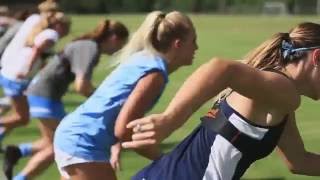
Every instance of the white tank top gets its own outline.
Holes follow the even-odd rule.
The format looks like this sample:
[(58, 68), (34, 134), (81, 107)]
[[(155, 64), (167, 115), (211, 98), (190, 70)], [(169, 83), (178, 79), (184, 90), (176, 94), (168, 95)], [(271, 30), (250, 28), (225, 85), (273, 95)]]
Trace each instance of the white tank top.
[[(19, 51), (17, 51), (11, 55), (12, 59), (2, 59), (2, 65), (1, 74), (5, 77), (12, 80), (18, 80), (17, 75), (20, 73), (26, 72), (27, 70), (28, 65), (28, 61), (31, 56), (32, 52), (32, 47), (23, 46)], [(59, 39), (59, 35), (55, 30), (51, 29), (45, 29), (36, 36), (34, 40), (34, 46), (39, 46), (44, 42), (47, 40), (51, 40), (55, 43)], [(28, 76), (28, 79), (32, 78), (39, 69), (40, 67), (40, 61), (36, 59), (36, 62), (32, 67), (31, 71)]]

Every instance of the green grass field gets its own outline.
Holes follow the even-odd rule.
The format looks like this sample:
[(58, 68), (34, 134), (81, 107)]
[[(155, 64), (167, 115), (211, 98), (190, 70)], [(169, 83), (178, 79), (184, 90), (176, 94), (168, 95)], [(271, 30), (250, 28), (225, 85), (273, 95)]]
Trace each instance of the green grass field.
[[(286, 32), (292, 27), (298, 23), (304, 21), (310, 21), (317, 22), (317, 17), (274, 17), (255, 15), (257, 16), (230, 16), (208, 15), (191, 15), (193, 21), (197, 30), (199, 50), (198, 50), (194, 61), (194, 65), (182, 69), (171, 75), (169, 84), (164, 94), (157, 105), (152, 112), (159, 112), (163, 111), (175, 93), (187, 76), (199, 66), (215, 56), (234, 59), (241, 59), (249, 50), (253, 48), (276, 32)], [(292, 175), (287, 169), (284, 164), (275, 152), (269, 157), (254, 164), (246, 174), (243, 179), (251, 180), (266, 179), (275, 180), (288, 179), (305, 180), (320, 179), (303, 176)], [(304, 99), (301, 107), (297, 113), (297, 119), (299, 127), (307, 149), (311, 151), (316, 151), (320, 152), (319, 135), (320, 120), (316, 118), (317, 104), (308, 99)], [(145, 17), (141, 15), (110, 15), (100, 16), (72, 16), (72, 30), (70, 35), (62, 40), (58, 47), (60, 48), (73, 37), (78, 35), (92, 28), (103, 18), (111, 18), (119, 20), (126, 24), (133, 32)], [(133, 174), (150, 162), (131, 151), (124, 151), (122, 158), (122, 171), (118, 173), (119, 179), (124, 180), (129, 179)], [(181, 128), (165, 141), (162, 147), (166, 151), (171, 149), (189, 133), (199, 122), (199, 118), (208, 110), (210, 103), (204, 106)], [(5, 139), (4, 144), (26, 142), (36, 139), (39, 134), (36, 125), (37, 121), (33, 120), (31, 124), (27, 127), (18, 129), (13, 132)], [(109, 57), (103, 56), (94, 74), (95, 84), (98, 85), (110, 71), (108, 64)], [(85, 99), (73, 93), (72, 88), (63, 100), (69, 113)], [(37, 179), (54, 180), (59, 179), (59, 175), (54, 165)], [(18, 172), (27, 161), (22, 159), (15, 171)]]

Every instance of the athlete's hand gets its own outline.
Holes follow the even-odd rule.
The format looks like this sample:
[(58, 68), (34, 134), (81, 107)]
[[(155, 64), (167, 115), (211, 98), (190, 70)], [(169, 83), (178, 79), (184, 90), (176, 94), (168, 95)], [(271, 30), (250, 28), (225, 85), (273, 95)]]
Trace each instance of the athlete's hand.
[(112, 167), (114, 170), (115, 171), (121, 171), (120, 161), (121, 149), (121, 144), (122, 143), (118, 142), (111, 147), (111, 152), (110, 163)]
[(161, 143), (165, 138), (169, 136), (172, 131), (168, 122), (168, 117), (162, 114), (156, 114), (135, 120), (127, 124), (127, 128), (129, 128), (133, 129), (132, 141), (122, 143), (123, 148), (134, 148), (145, 147), (149, 145), (152, 145)]

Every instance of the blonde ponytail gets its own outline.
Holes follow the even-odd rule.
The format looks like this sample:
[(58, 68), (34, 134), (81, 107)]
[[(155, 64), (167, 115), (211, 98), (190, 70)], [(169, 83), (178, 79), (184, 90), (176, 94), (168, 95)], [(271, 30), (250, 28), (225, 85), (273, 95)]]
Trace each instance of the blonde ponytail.
[(148, 15), (144, 21), (138, 29), (132, 36), (128, 43), (127, 44), (123, 49), (118, 52), (120, 52), (117, 57), (116, 56), (118, 62), (120, 63), (126, 60), (130, 56), (135, 53), (144, 49), (152, 49), (152, 46), (150, 41), (149, 40), (150, 35), (151, 37), (151, 32), (153, 29), (156, 21), (163, 13), (160, 11), (154, 11)]
[(56, 0), (47, 0), (43, 2), (38, 5), (38, 10), (39, 8), (40, 13), (45, 13), (58, 11), (59, 10), (59, 6), (57, 2), (54, 1)]
[(124, 62), (130, 56), (138, 51), (147, 50), (152, 54), (155, 54), (161, 52), (166, 52), (170, 46), (172, 41), (177, 38), (184, 39), (193, 28), (192, 22), (188, 17), (177, 11), (169, 12), (171, 13), (166, 14), (160, 11), (155, 11), (150, 13), (149, 13), (144, 21), (138, 29), (133, 35), (128, 43), (120, 52), (116, 57), (118, 63)]

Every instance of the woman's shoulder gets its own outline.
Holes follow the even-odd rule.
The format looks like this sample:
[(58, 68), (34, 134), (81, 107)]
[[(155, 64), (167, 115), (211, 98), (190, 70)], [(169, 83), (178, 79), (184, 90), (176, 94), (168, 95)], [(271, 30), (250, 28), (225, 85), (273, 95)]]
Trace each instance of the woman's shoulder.
[(281, 96), (285, 96), (287, 100), (283, 103), (287, 105), (289, 111), (292, 112), (296, 110), (300, 105), (301, 101), (301, 95), (300, 95), (296, 86), (293, 79), (292, 79), (287, 75), (286, 74), (281, 72), (282, 71), (263, 71), (263, 73), (269, 74), (271, 82), (272, 81), (274, 81), (274, 86), (270, 88), (275, 88), (277, 93)]
[(132, 65), (136, 65), (148, 68), (162, 68), (166, 69), (166, 64), (165, 60), (158, 55), (152, 53), (144, 50), (145, 51), (140, 51), (135, 53), (130, 56), (127, 62)]
[(45, 29), (38, 34), (43, 34), (49, 36), (59, 36), (58, 32), (55, 30), (50, 28), (46, 28), (48, 29)]
[(229, 86), (244, 95), (250, 97), (259, 101), (267, 105), (268, 104), (273, 107), (278, 107), (286, 111), (290, 112), (295, 110), (299, 107), (300, 103), (300, 95), (295, 84), (293, 80), (283, 73), (279, 73), (276, 71), (265, 71), (258, 69), (246, 64), (242, 61), (238, 61), (224, 60), (220, 58), (215, 58), (208, 63), (209, 68), (215, 71), (221, 69), (225, 69), (222, 74), (225, 76), (229, 74), (232, 74), (231, 78), (228, 82), (230, 83)]
[(29, 24), (32, 23), (30, 24), (38, 23), (39, 22), (41, 18), (40, 14), (33, 14), (29, 16), (24, 22), (25, 24)]

